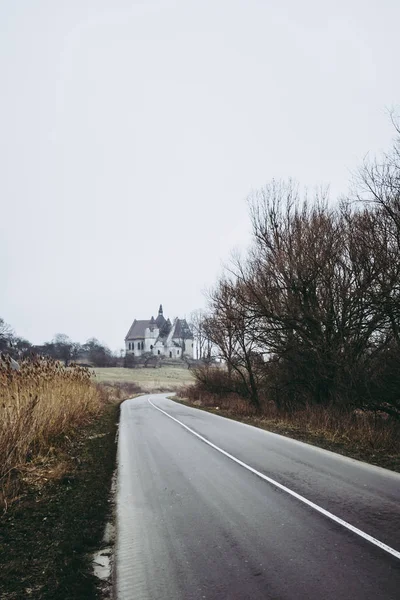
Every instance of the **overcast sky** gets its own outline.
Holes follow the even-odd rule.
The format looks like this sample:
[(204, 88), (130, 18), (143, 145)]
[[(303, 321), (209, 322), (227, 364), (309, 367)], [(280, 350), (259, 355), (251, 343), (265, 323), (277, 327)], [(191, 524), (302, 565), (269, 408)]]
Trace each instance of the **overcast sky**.
[(133, 319), (155, 317), (161, 301), (167, 316), (183, 316), (204, 305), (203, 290), (212, 285), (233, 247), (245, 247), (249, 239), (246, 196), (273, 178), (292, 177), (307, 186), (330, 183), (332, 200), (347, 191), (349, 176), (368, 151), (379, 152), (390, 145), (393, 134), (386, 111), (399, 104), (400, 4), (397, 0), (191, 0), (0, 0), (0, 315), (21, 335), (38, 344), (62, 331), (81, 343), (93, 335), (118, 350)]

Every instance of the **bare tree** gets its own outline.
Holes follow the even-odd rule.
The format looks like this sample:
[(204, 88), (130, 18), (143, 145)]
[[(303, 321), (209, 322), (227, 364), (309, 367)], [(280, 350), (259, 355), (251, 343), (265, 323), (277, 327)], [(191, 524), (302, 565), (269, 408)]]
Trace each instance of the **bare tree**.
[(0, 352), (9, 352), (13, 336), (14, 335), (13, 330), (4, 320), (5, 319), (0, 318)]
[[(383, 369), (379, 366), (380, 378), (376, 377), (378, 357), (384, 357), (388, 365), (394, 365), (393, 343), (398, 343), (400, 327), (399, 288), (400, 254), (391, 230), (393, 219), (384, 208), (358, 208), (344, 202), (339, 210), (329, 208), (326, 197), (318, 193), (311, 204), (308, 198), (301, 199), (294, 183), (273, 182), (252, 196), (250, 203), (254, 244), (245, 260), (236, 260), (229, 277), (221, 279), (210, 295), (210, 314), (204, 322), (207, 334), (217, 346), (228, 367), (228, 377), (239, 376), (245, 381), (253, 402), (259, 403), (260, 394), (287, 408), (313, 403), (324, 405), (335, 404), (344, 408), (367, 405), (375, 407), (398, 406), (392, 386), (397, 377), (391, 367), (390, 386), (384, 387)], [(385, 401), (378, 401), (380, 391)]]
[(256, 348), (256, 342), (253, 329), (253, 320), (241, 303), (242, 292), (240, 283), (230, 281), (226, 279), (221, 279), (216, 287), (209, 295), (211, 315), (204, 320), (204, 328), (207, 338), (218, 348), (220, 357), (226, 362), (229, 383), (233, 388), (233, 372), (239, 378), (247, 391), (247, 395), (254, 406), (259, 408), (260, 404), (257, 373), (255, 366)]
[(205, 322), (207, 318), (207, 313), (201, 310), (197, 310), (192, 312), (190, 319), (190, 323), (192, 332), (194, 337), (195, 345), (196, 359), (199, 360), (211, 357), (212, 345), (211, 341), (207, 337), (205, 329)]
[(57, 333), (53, 338), (52, 342), (45, 344), (45, 349), (47, 353), (55, 358), (64, 362), (65, 366), (68, 366), (70, 362), (76, 359), (79, 354), (80, 346), (78, 343), (74, 343), (67, 335), (61, 333)]
[(367, 157), (356, 175), (355, 181), (356, 189), (355, 198), (365, 204), (374, 204), (380, 207), (387, 215), (394, 226), (391, 232), (395, 237), (398, 243), (400, 232), (400, 121), (392, 110), (391, 115), (391, 119), (395, 133), (395, 138), (391, 148), (388, 152), (384, 153), (380, 159), (371, 159)]

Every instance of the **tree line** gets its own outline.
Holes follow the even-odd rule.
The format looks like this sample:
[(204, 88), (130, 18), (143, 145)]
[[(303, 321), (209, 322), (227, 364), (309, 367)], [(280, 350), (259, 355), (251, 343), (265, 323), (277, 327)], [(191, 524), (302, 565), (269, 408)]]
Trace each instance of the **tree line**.
[(52, 340), (41, 345), (36, 345), (23, 338), (16, 335), (11, 327), (0, 317), (0, 353), (9, 355), (17, 361), (35, 355), (47, 356), (56, 360), (60, 360), (67, 366), (71, 363), (77, 361), (96, 367), (107, 367), (116, 366), (118, 360), (116, 356), (112, 353), (110, 349), (95, 338), (91, 338), (83, 344), (73, 341), (65, 334), (56, 334)]
[(325, 192), (316, 192), (311, 196), (302, 193), (293, 181), (272, 181), (249, 197), (249, 210), (252, 228), (251, 247), (244, 257), (233, 259), (209, 294), (208, 311), (201, 318), (201, 332), (210, 341), (226, 365), (226, 369), (196, 369), (197, 381), (210, 391), (222, 393), (237, 392), (256, 407), (270, 400), (279, 408), (291, 411), (306, 405), (334, 406), (346, 410), (358, 408), (384, 412), (400, 418), (400, 130), (395, 123), (396, 138), (390, 151), (378, 160), (366, 160), (356, 175), (353, 194), (332, 206)]

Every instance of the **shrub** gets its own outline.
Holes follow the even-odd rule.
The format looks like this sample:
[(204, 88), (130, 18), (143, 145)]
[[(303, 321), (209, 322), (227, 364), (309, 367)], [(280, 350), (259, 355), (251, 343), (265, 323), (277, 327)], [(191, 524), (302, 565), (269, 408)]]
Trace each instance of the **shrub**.
[(234, 393), (239, 395), (244, 398), (248, 398), (249, 394), (249, 391), (247, 386), (237, 372), (229, 373), (227, 369), (223, 366), (205, 364), (196, 367), (192, 369), (198, 389), (213, 394), (217, 394), (222, 396)]

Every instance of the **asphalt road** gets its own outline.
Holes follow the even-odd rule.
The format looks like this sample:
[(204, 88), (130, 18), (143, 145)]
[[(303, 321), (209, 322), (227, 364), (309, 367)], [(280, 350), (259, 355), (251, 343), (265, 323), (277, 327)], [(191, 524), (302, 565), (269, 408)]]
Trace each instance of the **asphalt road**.
[(141, 600), (332, 599), (370, 600), (400, 599), (400, 475), (283, 437), (173, 402), (164, 395), (150, 395), (123, 402), (121, 409), (118, 456), (116, 575), (117, 600)]

